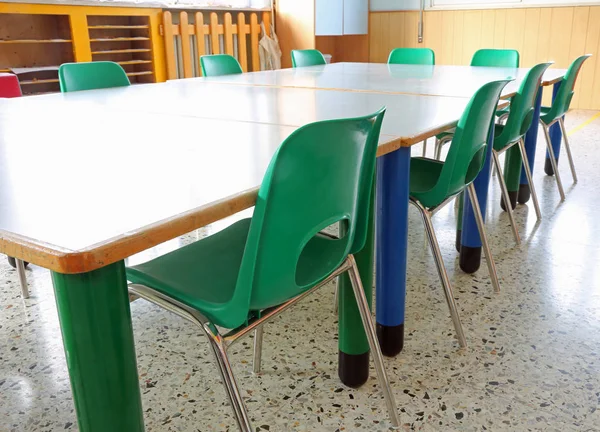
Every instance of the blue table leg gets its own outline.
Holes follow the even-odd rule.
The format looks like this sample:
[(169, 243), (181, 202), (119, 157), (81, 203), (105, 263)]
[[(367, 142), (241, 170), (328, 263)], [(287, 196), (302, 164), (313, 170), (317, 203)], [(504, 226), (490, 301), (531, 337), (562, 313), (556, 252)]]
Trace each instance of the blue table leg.
[[(460, 268), (467, 273), (473, 273), (479, 269), (481, 262), (481, 250), (482, 246), (475, 219), (472, 205), (470, 205), (468, 194), (464, 194), (462, 235), (460, 253)], [(488, 138), (488, 145), (486, 151), (486, 158), (483, 168), (475, 180), (474, 183), (484, 221), (486, 212), (488, 189), (491, 171), (492, 147), (494, 140), (494, 128), (492, 123)]]
[[(558, 122), (550, 127), (549, 132), (550, 137), (554, 153), (557, 163), (558, 163), (561, 145), (562, 137), (560, 126)], [(546, 156), (544, 170), (546, 174), (550, 176), (554, 175), (554, 172), (548, 152), (546, 152)], [(553, 85), (553, 98), (552, 96), (553, 104), (561, 85), (562, 81), (560, 81)]]
[[(525, 145), (527, 157), (529, 161), (531, 172), (533, 172), (534, 166), (536, 147), (538, 133), (543, 87), (540, 87), (536, 100), (534, 108), (534, 113), (532, 123), (528, 131), (525, 136)], [(531, 193), (524, 167), (521, 169), (520, 184), (518, 194), (518, 203), (525, 204), (530, 199)]]
[(377, 168), (376, 245), (377, 249), (376, 258), (376, 311), (377, 333), (383, 354), (387, 356), (394, 356), (403, 350), (406, 282), (408, 231), (408, 220), (410, 165), (410, 148), (403, 148), (378, 158)]

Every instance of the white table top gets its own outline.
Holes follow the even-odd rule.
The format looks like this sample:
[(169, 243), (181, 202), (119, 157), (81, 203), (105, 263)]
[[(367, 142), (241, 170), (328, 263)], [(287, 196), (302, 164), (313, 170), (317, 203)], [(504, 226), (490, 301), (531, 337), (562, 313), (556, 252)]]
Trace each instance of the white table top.
[[(252, 85), (258, 86), (295, 87), (360, 91), (388, 93), (398, 93), (460, 97), (471, 97), (477, 89), (486, 83), (494, 80), (511, 78), (516, 80), (505, 88), (503, 95), (507, 96), (514, 93), (530, 68), (499, 68), (459, 66), (392, 65), (368, 63), (335, 63), (329, 65), (248, 73), (244, 74), (205, 78), (192, 78), (191, 81), (208, 81), (220, 83)], [(544, 76), (544, 84), (549, 85), (561, 79), (566, 70), (549, 68)], [(182, 80), (168, 82), (177, 85)]]
[(462, 98), (384, 94), (361, 92), (333, 91), (298, 88), (286, 88), (214, 84), (195, 80), (181, 80), (175, 83), (157, 84), (72, 93), (47, 95), (37, 98), (35, 104), (31, 104), (26, 98), (16, 99), (0, 105), (0, 113), (7, 112), (29, 114), (34, 110), (39, 111), (40, 115), (49, 110), (60, 110), (64, 113), (86, 111), (90, 116), (99, 117), (104, 111), (147, 112), (151, 113), (259, 123), (299, 127), (308, 123), (330, 119), (356, 117), (371, 114), (386, 105), (387, 110), (381, 132), (402, 141), (393, 150), (401, 146), (408, 146), (421, 141), (455, 125), (469, 100)]
[(51, 269), (67, 273), (87, 271), (127, 257), (244, 209), (253, 206), (257, 189), (274, 152), (295, 127), (216, 120), (148, 113), (106, 113), (101, 119), (84, 111), (66, 116), (59, 108), (42, 116), (26, 116), (19, 112), (0, 115), (0, 251)]

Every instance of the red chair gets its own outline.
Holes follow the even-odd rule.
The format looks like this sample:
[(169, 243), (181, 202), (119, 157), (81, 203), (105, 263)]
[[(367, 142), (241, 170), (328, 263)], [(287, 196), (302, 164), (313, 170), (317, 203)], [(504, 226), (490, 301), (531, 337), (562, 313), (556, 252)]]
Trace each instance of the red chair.
[[(7, 73), (0, 73), (0, 98), (13, 98), (22, 96), (22, 94), (18, 78), (16, 75)], [(11, 265), (17, 269), (22, 291), (23, 298), (29, 298), (29, 292), (25, 272), (25, 266), (28, 264), (20, 260), (8, 256), (8, 260)]]
[(19, 81), (16, 75), (7, 73), (0, 73), (0, 98), (11, 98), (23, 96), (20, 87)]

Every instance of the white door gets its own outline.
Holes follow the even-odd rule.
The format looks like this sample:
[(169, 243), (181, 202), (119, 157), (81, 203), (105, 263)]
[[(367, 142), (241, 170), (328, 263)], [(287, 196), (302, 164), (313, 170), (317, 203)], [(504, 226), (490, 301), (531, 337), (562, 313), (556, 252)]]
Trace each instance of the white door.
[(344, 0), (316, 0), (316, 6), (315, 15), (316, 23), (315, 22), (316, 31), (315, 32), (316, 36), (335, 36), (343, 34)]
[(343, 27), (343, 34), (349, 35), (368, 34), (368, 22), (369, 4), (368, 0), (344, 0)]

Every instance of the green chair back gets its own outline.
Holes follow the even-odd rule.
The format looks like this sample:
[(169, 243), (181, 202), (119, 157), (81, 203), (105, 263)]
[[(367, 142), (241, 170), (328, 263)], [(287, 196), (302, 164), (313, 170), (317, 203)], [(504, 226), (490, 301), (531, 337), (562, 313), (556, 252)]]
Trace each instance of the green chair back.
[[(385, 109), (374, 114), (359, 118), (327, 121), (310, 124), (295, 131), (281, 146), (270, 162), (258, 195), (233, 300), (244, 302), (247, 313), (249, 300), (251, 310), (263, 309), (280, 304), (310, 288), (325, 278), (345, 260), (348, 254), (357, 252), (363, 248), (366, 238), (378, 140)], [(337, 222), (342, 222), (344, 236), (338, 240), (325, 239), (317, 233)]]
[(568, 111), (573, 97), (576, 80), (583, 64), (592, 54), (586, 54), (575, 59), (569, 67), (563, 79), (559, 90), (555, 97), (549, 112), (541, 117), (542, 121), (546, 124), (550, 124), (555, 120), (563, 116)]
[(447, 156), (436, 183), (430, 190), (414, 195), (425, 207), (435, 207), (451, 196), (460, 192), (474, 180), (480, 171), (486, 158), (486, 146), (500, 96), (503, 89), (510, 80), (500, 80), (485, 84), (474, 95), (469, 102), (459, 121)]
[(435, 55), (434, 51), (428, 48), (396, 48), (391, 51), (388, 60), (388, 64), (404, 64), (427, 65), (435, 65)]
[(306, 50), (292, 50), (291, 53), (292, 65), (294, 68), (321, 65), (325, 65), (326, 61), (324, 57), (320, 51), (313, 49), (308, 49)]
[(200, 62), (201, 64), (202, 75), (206, 77), (229, 75), (238, 74), (242, 74), (243, 72), (242, 68), (237, 59), (230, 55), (226, 54), (218, 54), (216, 55), (209, 55), (201, 56)]
[(68, 92), (88, 90), (130, 86), (129, 78), (124, 70), (119, 64), (108, 61), (99, 61), (97, 62), (71, 63), (62, 64), (59, 68), (59, 80), (61, 92)]
[(518, 68), (520, 59), (519, 52), (513, 49), (481, 49), (476, 51), (472, 58), (471, 66), (494, 67), (507, 67)]
[(536, 99), (542, 80), (543, 74), (553, 62), (537, 64), (529, 71), (522, 82), (518, 91), (511, 99), (509, 115), (500, 135), (494, 138), (494, 148), (499, 151), (507, 145), (515, 142), (525, 135), (532, 123)]

